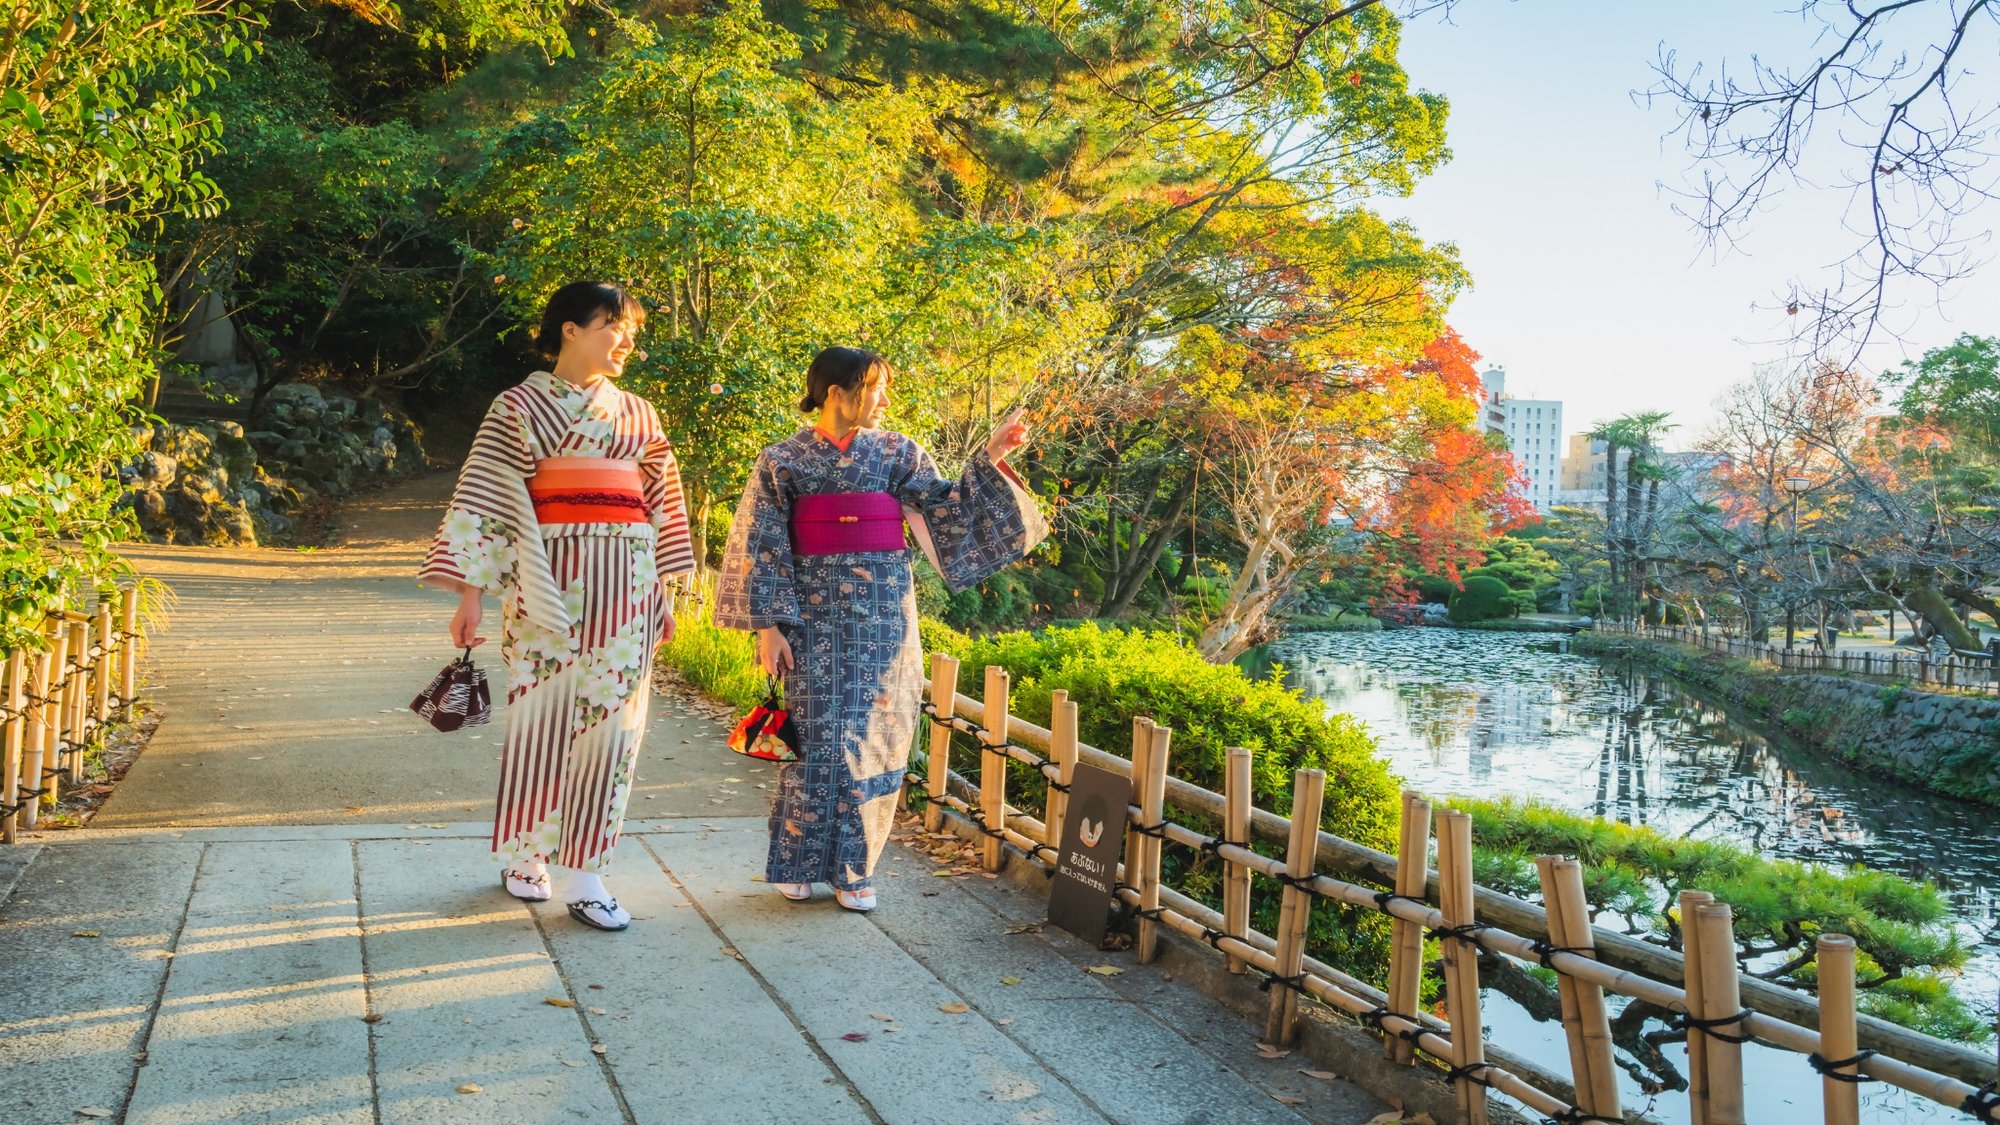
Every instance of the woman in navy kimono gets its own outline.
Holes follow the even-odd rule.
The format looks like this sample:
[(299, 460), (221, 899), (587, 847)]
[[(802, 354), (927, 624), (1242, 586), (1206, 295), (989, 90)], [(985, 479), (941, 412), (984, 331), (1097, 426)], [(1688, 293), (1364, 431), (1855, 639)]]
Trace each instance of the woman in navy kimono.
[(815, 882), (830, 884), (841, 907), (864, 912), (876, 905), (870, 877), (889, 834), (919, 711), (924, 669), (905, 520), (930, 549), (946, 585), (956, 593), (1022, 559), (1046, 536), (1047, 527), (1027, 487), (1004, 460), (1029, 437), (1018, 413), (1006, 419), (956, 482), (942, 478), (927, 451), (906, 435), (877, 428), (889, 404), (890, 368), (881, 357), (861, 349), (833, 347), (813, 360), (800, 408), (818, 421), (761, 451), (736, 512), (720, 576), (716, 625), (757, 631), (760, 664), (768, 674), (781, 677), (799, 740), (800, 761), (782, 766), (772, 814), (766, 880), (793, 901), (809, 899)]

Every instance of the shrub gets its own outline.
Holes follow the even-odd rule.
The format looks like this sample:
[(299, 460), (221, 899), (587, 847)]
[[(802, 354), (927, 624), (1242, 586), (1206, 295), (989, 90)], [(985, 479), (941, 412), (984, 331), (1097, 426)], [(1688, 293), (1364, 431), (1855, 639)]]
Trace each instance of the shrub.
[(1491, 576), (1480, 575), (1467, 578), (1463, 587), (1449, 603), (1449, 617), (1454, 622), (1477, 622), (1511, 615), (1514, 610), (1513, 594), (1505, 583)]
[(1421, 575), (1416, 580), (1415, 587), (1419, 602), (1430, 604), (1448, 604), (1457, 593), (1459, 588), (1448, 579), (1433, 575)]
[(712, 578), (700, 585), (692, 596), (683, 596), (676, 609), (674, 638), (659, 649), (658, 660), (675, 667), (697, 690), (746, 712), (762, 698), (767, 681), (757, 665), (755, 635), (739, 630), (718, 628), (713, 622), (714, 592)]

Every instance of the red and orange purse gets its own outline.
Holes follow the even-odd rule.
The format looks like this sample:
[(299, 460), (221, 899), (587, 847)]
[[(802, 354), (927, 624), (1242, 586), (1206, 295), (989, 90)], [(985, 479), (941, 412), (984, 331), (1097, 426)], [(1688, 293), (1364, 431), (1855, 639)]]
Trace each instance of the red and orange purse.
[(783, 705), (778, 679), (772, 677), (767, 680), (767, 691), (763, 701), (738, 723), (728, 739), (728, 747), (737, 753), (756, 759), (778, 762), (793, 762), (798, 760), (798, 737), (788, 711)]

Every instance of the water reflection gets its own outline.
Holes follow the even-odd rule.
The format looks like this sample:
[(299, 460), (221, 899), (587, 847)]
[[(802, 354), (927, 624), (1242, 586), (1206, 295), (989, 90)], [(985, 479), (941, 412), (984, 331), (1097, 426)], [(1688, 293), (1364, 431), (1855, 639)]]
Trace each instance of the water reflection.
[(1412, 629), (1370, 634), (1312, 634), (1286, 640), (1246, 661), (1254, 672), (1282, 663), (1288, 682), (1366, 724), (1393, 770), (1412, 786), (1434, 795), (1521, 796), (1675, 836), (1731, 841), (1772, 856), (1839, 865), (1859, 863), (1936, 883), (1945, 891), (1974, 960), (1955, 986), (1975, 1011), (1991, 1016), (2000, 975), (2000, 919), (1996, 919), (1996, 893), (2000, 891), (2000, 836), (1993, 810), (1870, 778), (1758, 731), (1661, 676), (1567, 652), (1567, 640), (1538, 635)]

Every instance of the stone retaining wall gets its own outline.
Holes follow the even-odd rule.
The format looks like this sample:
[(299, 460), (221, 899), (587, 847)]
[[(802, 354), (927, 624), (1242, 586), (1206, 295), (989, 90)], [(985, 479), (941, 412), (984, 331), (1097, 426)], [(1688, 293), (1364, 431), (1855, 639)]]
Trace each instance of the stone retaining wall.
[(423, 467), (424, 457), (417, 427), (407, 418), (376, 401), (326, 393), (309, 384), (287, 384), (272, 391), (253, 431), (234, 421), (218, 420), (183, 424), (163, 422), (143, 427), (138, 434), (142, 454), (119, 474), (127, 490), (122, 501), (133, 509), (142, 533), (156, 541), (189, 544), (253, 546), (287, 539), (301, 508), (317, 498), (345, 495), (364, 483), (390, 478)]
[(1835, 675), (1781, 673), (1769, 667), (1687, 646), (1625, 637), (1584, 634), (1575, 638), (1574, 651), (1611, 658), (1630, 658), (1662, 670), (1753, 713), (1755, 720), (1775, 727), (1857, 769), (1960, 798), (2000, 805), (2000, 700), (1992, 696), (1949, 694)]

